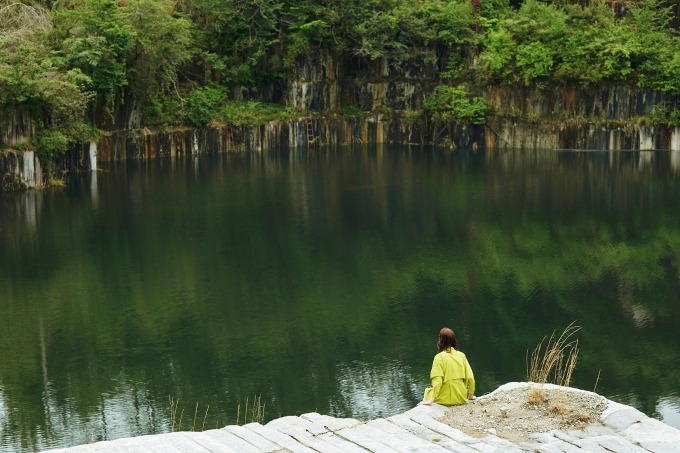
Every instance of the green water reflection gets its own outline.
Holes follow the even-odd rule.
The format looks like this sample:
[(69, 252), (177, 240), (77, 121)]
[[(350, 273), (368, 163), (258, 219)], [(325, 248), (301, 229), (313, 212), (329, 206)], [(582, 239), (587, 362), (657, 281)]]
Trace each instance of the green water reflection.
[(238, 405), (258, 394), (266, 405), (266, 419), (312, 411), (364, 419), (403, 412), (418, 401), (426, 384), (439, 328), (446, 324), (456, 329), (478, 379), (478, 395), (526, 376), (525, 355), (546, 334), (575, 320), (581, 325), (581, 353), (573, 385), (592, 390), (599, 372), (598, 392), (680, 427), (680, 156), (676, 153), (441, 152), (418, 148), (384, 147), (259, 155), (244, 154), (109, 165), (102, 173), (75, 178), (65, 191), (1, 196), (0, 206), (0, 451), (33, 450), (170, 430), (168, 396), (179, 399), (186, 429), (191, 429), (197, 401), (200, 427), (207, 404), (206, 429), (235, 423)]

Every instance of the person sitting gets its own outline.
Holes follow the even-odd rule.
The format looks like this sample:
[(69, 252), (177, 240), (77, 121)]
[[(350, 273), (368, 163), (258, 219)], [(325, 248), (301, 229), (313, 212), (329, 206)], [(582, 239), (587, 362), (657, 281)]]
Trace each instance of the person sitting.
[(475, 382), (472, 370), (464, 353), (459, 351), (456, 336), (452, 329), (444, 327), (439, 333), (438, 352), (434, 358), (430, 374), (432, 385), (425, 390), (424, 399), (417, 405), (429, 405), (435, 403), (448, 406), (464, 404), (468, 400), (474, 400)]

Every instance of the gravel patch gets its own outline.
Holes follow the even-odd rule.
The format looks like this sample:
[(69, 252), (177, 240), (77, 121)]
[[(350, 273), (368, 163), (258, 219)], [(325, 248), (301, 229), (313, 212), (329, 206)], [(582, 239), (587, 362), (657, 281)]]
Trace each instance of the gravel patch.
[(438, 420), (474, 437), (481, 438), (491, 434), (518, 444), (522, 442), (534, 442), (529, 436), (534, 433), (546, 433), (553, 430), (582, 430), (591, 425), (601, 425), (601, 414), (607, 406), (607, 399), (593, 393), (556, 389), (549, 389), (536, 385), (506, 390), (501, 389), (463, 405), (449, 407), (445, 415)]

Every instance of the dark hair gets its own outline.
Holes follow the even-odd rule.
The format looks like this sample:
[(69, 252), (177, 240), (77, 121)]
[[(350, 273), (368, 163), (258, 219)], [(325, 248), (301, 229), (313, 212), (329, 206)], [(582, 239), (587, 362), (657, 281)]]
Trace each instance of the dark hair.
[(449, 328), (445, 327), (440, 330), (438, 344), (438, 348), (439, 352), (444, 351), (452, 347), (456, 350), (458, 350), (458, 345), (456, 336), (453, 330)]

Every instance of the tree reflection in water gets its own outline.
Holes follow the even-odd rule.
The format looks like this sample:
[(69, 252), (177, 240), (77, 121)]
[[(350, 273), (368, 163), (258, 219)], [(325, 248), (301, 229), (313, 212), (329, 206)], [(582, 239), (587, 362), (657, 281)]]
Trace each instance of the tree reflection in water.
[(209, 404), (208, 428), (235, 423), (237, 405), (260, 394), (269, 418), (313, 411), (341, 416), (368, 418), (405, 411), (421, 398), (435, 349), (436, 332), (445, 325), (454, 328), (476, 374), (480, 394), (505, 382), (525, 379), (525, 356), (545, 335), (576, 320), (580, 326), (581, 355), (573, 378), (575, 386), (592, 390), (599, 372), (598, 392), (675, 424), (678, 415), (680, 298), (680, 183), (675, 153), (468, 152), (387, 147), (320, 150), (309, 153), (240, 154), (112, 165), (93, 182), (88, 175), (77, 176), (65, 190), (3, 195), (0, 204), (0, 451), (30, 450), (169, 430), (168, 395), (180, 400), (187, 412)]

